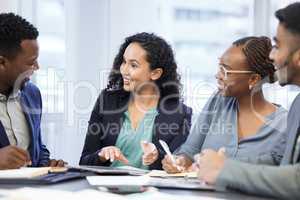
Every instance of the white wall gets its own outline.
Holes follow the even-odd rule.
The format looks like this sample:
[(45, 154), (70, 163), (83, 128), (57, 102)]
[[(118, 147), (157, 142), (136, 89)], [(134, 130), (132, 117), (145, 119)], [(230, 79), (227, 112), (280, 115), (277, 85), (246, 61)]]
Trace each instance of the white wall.
[[(72, 164), (77, 163), (81, 152), (86, 132), (87, 122), (95, 101), (101, 89), (106, 86), (106, 79), (109, 72), (115, 55), (120, 45), (126, 37), (137, 32), (144, 31), (156, 32), (157, 26), (159, 22), (157, 13), (158, 11), (156, 1), (147, 1), (147, 2), (136, 0), (123, 1), (115, 0), (89, 0), (88, 2), (83, 0), (66, 0), (66, 22), (67, 26), (66, 31), (67, 56), (66, 61), (67, 87), (65, 91), (67, 109), (64, 118), (65, 124), (63, 136), (58, 135), (61, 139), (61, 145), (56, 145), (55, 156), (60, 156), (67, 160)], [(142, 26), (135, 20), (138, 17), (147, 23)]]
[(19, 4), (18, 0), (0, 0), (0, 12), (13, 12), (17, 13), (18, 11), (18, 2)]

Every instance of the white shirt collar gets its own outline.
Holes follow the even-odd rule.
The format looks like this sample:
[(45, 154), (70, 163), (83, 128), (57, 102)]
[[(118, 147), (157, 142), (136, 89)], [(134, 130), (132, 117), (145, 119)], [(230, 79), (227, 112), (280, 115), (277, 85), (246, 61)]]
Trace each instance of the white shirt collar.
[(5, 102), (7, 100), (6, 96), (0, 93), (0, 102)]
[(7, 96), (1, 93), (0, 94), (0, 102), (4, 102), (8, 100), (9, 99), (12, 100), (17, 99), (20, 95), (21, 91), (20, 90), (16, 90), (18, 91), (15, 91), (9, 95), (9, 96), (7, 99)]

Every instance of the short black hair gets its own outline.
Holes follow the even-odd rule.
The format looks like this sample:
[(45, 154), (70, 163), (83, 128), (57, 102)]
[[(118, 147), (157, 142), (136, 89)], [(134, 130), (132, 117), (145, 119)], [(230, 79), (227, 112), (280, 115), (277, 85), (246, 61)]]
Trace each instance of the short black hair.
[(157, 80), (155, 82), (159, 88), (161, 97), (161, 99), (166, 98), (170, 100), (181, 100), (181, 91), (182, 85), (180, 81), (180, 76), (177, 71), (177, 65), (171, 45), (166, 42), (163, 38), (158, 36), (153, 33), (142, 32), (131, 36), (127, 37), (121, 46), (114, 60), (112, 70), (109, 76), (108, 81), (107, 89), (119, 89), (119, 90), (123, 88), (123, 80), (122, 76), (120, 72), (120, 68), (123, 62), (123, 55), (127, 47), (132, 43), (138, 43), (146, 52), (146, 60), (149, 62), (151, 70), (158, 68), (162, 68), (163, 72), (162, 76)]
[(284, 8), (277, 10), (275, 13), (276, 18), (278, 19), (280, 23), (282, 23), (285, 27), (287, 29), (292, 33), (300, 35), (300, 2), (296, 2), (296, 3), (291, 4)]
[(27, 39), (32, 40), (38, 39), (37, 38), (39, 34), (37, 29), (30, 23), (26, 20), (20, 16), (13, 13), (1, 13), (0, 16), (0, 55), (6, 57), (10, 59), (14, 58), (21, 49), (20, 45), (22, 41)]

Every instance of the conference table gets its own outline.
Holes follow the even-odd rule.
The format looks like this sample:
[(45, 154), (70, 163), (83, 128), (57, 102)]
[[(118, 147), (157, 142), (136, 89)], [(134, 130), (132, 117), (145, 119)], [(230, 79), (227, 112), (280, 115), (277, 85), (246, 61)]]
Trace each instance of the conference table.
[[(165, 193), (178, 195), (179, 197), (183, 197), (185, 198), (197, 196), (198, 197), (206, 197), (226, 199), (237, 200), (260, 200), (271, 199), (271, 198), (252, 196), (253, 195), (248, 195), (233, 191), (225, 191), (221, 192), (213, 191), (205, 191), (185, 190), (163, 189), (159, 189), (159, 191)], [(92, 185), (91, 187), (86, 179), (77, 179), (79, 180), (74, 180), (66, 182), (50, 185), (29, 185), (31, 186), (25, 185), (4, 184), (0, 184), (0, 189), (16, 189), (24, 187), (29, 187), (60, 190), (67, 191), (75, 192), (86, 189), (96, 189), (94, 190), (98, 189)]]

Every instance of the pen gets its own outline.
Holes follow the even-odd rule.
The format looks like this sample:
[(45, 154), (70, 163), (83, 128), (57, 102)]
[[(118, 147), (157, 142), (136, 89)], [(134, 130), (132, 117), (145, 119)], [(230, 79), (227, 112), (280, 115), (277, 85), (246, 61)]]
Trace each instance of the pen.
[(160, 143), (167, 155), (170, 157), (173, 164), (176, 165), (176, 162), (173, 155), (172, 155), (168, 146), (166, 142), (162, 140), (159, 140)]

